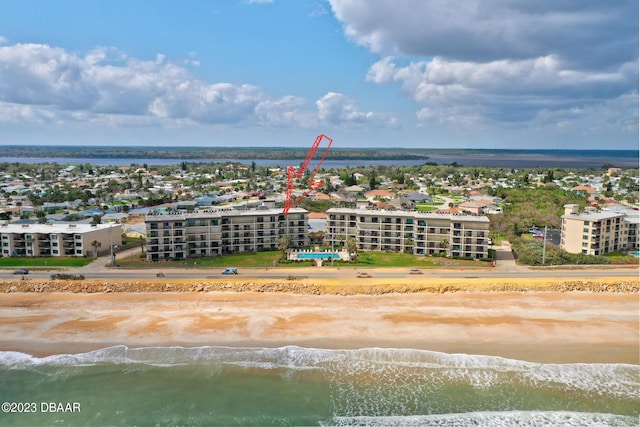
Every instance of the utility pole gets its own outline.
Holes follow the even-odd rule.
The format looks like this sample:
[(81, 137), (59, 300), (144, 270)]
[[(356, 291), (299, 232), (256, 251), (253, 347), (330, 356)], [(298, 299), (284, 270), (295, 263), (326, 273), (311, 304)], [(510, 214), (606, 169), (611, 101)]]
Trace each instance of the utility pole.
[(334, 235), (332, 231), (333, 229), (333, 227), (331, 227), (331, 219), (330, 222), (330, 228), (329, 228), (331, 236), (331, 249), (330, 247), (331, 255), (331, 267), (335, 266), (334, 265), (334, 254), (335, 250), (334, 245)]
[(543, 238), (542, 260), (542, 265), (544, 265), (545, 264), (546, 250), (547, 230), (547, 226), (545, 225), (544, 233)]
[(112, 268), (115, 264), (114, 253), (113, 247), (112, 230), (112, 224), (111, 222), (109, 228), (110, 248), (110, 254), (111, 260), (110, 265)]

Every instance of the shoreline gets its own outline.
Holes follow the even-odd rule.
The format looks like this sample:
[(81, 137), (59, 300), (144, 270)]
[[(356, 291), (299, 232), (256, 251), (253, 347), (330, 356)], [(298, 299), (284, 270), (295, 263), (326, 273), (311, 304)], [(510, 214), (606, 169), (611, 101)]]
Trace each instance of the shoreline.
[[(418, 349), (441, 352), (497, 356), (540, 363), (617, 363), (640, 364), (638, 278), (584, 279), (421, 279), (395, 281), (388, 279), (349, 283), (326, 280), (281, 281), (267, 280), (134, 280), (128, 281), (94, 280), (77, 282), (20, 280), (0, 282), (0, 351), (18, 351), (38, 356), (86, 352), (123, 344), (129, 348), (185, 346), (277, 347), (291, 345), (313, 348), (346, 349), (373, 347)], [(29, 293), (17, 289), (24, 286), (30, 288)]]

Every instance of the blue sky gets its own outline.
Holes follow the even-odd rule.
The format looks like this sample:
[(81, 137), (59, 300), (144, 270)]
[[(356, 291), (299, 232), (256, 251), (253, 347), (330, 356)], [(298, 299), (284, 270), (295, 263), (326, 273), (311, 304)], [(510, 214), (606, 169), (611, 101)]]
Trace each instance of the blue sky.
[(0, 19), (0, 144), (124, 145), (145, 146), (309, 146), (320, 132), (332, 137), (337, 147), (638, 149), (638, 0), (456, 0), (229, 0), (223, 1), (17, 0), (4, 2)]

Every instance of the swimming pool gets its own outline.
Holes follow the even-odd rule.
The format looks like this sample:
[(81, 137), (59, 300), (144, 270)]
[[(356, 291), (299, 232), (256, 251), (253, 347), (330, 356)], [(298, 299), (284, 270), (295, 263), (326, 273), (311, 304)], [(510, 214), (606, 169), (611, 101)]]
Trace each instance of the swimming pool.
[(640, 251), (634, 251), (629, 253), (631, 254), (631, 255), (636, 257), (640, 257)]
[(322, 252), (320, 253), (298, 253), (297, 256), (298, 259), (327, 259), (332, 258), (336, 259), (340, 258), (339, 254), (337, 253), (332, 253)]

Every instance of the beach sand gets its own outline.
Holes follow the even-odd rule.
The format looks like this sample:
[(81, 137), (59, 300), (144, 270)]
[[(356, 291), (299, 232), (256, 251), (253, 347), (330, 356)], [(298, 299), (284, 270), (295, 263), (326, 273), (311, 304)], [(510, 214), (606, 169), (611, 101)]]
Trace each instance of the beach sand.
[[(134, 347), (167, 346), (254, 346), (274, 347), (288, 345), (322, 348), (357, 348), (372, 347), (411, 348), (453, 353), (481, 354), (546, 363), (623, 363), (640, 364), (639, 305), (636, 280), (631, 279), (636, 292), (556, 291), (562, 284), (573, 283), (562, 279), (546, 279), (536, 285), (523, 279), (475, 281), (463, 291), (450, 292), (454, 285), (448, 281), (429, 284), (430, 290), (411, 288), (422, 281), (415, 278), (414, 283), (392, 284), (387, 286), (410, 288), (404, 292), (370, 292), (374, 284), (355, 284), (363, 288), (356, 292), (347, 287), (325, 282), (316, 296), (303, 292), (250, 291), (232, 281), (220, 282), (220, 286), (232, 289), (220, 292), (218, 285), (203, 289), (202, 283), (137, 282), (146, 292), (112, 292), (124, 284), (100, 282), (100, 288), (108, 290), (92, 293), (54, 292), (48, 284), (47, 292), (23, 292), (10, 282), (0, 286), (0, 350), (19, 351), (40, 356), (52, 354), (85, 352), (115, 345)], [(598, 279), (599, 287), (605, 289), (620, 279)], [(77, 285), (61, 285), (52, 289), (68, 289)], [(185, 292), (161, 292), (157, 290), (179, 289)], [(523, 288), (518, 291), (503, 290), (515, 288), (518, 283)], [(292, 289), (299, 285), (285, 284)], [(244, 292), (234, 291), (239, 286)]]

